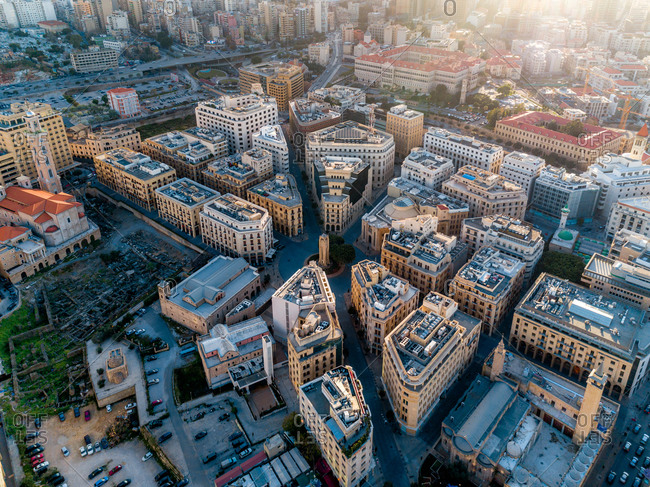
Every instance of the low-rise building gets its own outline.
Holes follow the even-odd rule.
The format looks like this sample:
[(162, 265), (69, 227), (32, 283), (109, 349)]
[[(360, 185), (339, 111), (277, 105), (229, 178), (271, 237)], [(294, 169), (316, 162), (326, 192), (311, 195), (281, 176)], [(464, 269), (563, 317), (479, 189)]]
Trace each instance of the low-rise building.
[(482, 321), (459, 311), (458, 306), (453, 300), (439, 293), (430, 293), (425, 298), (420, 308), (410, 313), (385, 339), (382, 372), (382, 379), (392, 408), (401, 430), (410, 435), (415, 435), (434, 411), (441, 397), (471, 363), (477, 351)]
[(138, 95), (136, 90), (132, 88), (124, 88), (120, 87), (111, 89), (106, 92), (108, 99), (109, 106), (120, 115), (120, 118), (131, 118), (139, 116), (142, 114)]
[(267, 211), (263, 208), (230, 194), (224, 194), (207, 203), (200, 213), (201, 235), (204, 243), (225, 254), (236, 257), (242, 257), (254, 265), (264, 263), (267, 255), (271, 249), (273, 238), (272, 220)]
[(74, 158), (92, 160), (95, 156), (108, 151), (122, 147), (135, 151), (141, 151), (141, 138), (139, 133), (135, 128), (124, 125), (120, 125), (107, 128), (101, 128), (99, 131), (93, 132), (87, 127), (81, 125), (78, 130), (69, 129), (67, 134), (71, 153)]
[(217, 256), (197, 271), (173, 287), (168, 279), (158, 284), (158, 293), (160, 301), (162, 315), (199, 334), (206, 335), (217, 323), (225, 323), (226, 315), (244, 301), (250, 299), (259, 294), (261, 287), (261, 279), (256, 269), (252, 267), (242, 258), (233, 258), (222, 256)]
[(439, 128), (432, 127), (424, 134), (424, 148), (428, 151), (442, 156), (452, 160), (456, 171), (466, 165), (470, 165), (492, 173), (498, 173), (504, 156), (503, 147), (496, 145), (482, 142), (475, 138), (458, 134)]
[(378, 355), (382, 353), (384, 340), (399, 323), (418, 306), (419, 291), (406, 280), (393, 276), (386, 267), (374, 261), (364, 260), (353, 266), (351, 274), (351, 300), (366, 339), (367, 344), (371, 352)]
[(327, 66), (330, 58), (330, 47), (329, 42), (321, 42), (319, 43), (315, 43), (309, 44), (308, 48), (309, 62), (317, 64), (323, 66)]
[(342, 233), (352, 224), (371, 200), (372, 186), (372, 168), (369, 164), (356, 157), (325, 157), (315, 160), (308, 167), (312, 184), (312, 192), (315, 196), (323, 226), (326, 232)]
[(443, 182), (449, 179), (455, 172), (453, 161), (443, 156), (433, 154), (425, 149), (419, 147), (412, 149), (402, 163), (401, 170), (401, 177), (421, 184), (436, 191), (440, 191)]
[(216, 190), (223, 194), (230, 193), (240, 198), (246, 198), (246, 191), (273, 174), (272, 156), (268, 151), (261, 149), (251, 149), (242, 153), (237, 153), (217, 160), (209, 164), (202, 172), (202, 179), (207, 186)]
[(606, 234), (608, 239), (612, 239), (619, 230), (628, 230), (637, 233), (646, 237), (650, 237), (650, 196), (643, 196), (635, 198), (624, 198), (619, 200), (611, 207), (606, 226)]
[(363, 396), (362, 386), (353, 369), (348, 366), (341, 366), (329, 371), (322, 376), (302, 386), (298, 395), (301, 415), (307, 429), (316, 440), (325, 459), (342, 487), (355, 487), (363, 482), (371, 472), (373, 451), (373, 427), (369, 409)]
[(214, 191), (187, 178), (183, 178), (155, 190), (157, 202), (156, 206), (158, 211), (159, 216), (189, 235), (196, 238), (200, 233), (200, 220), (199, 215), (204, 205), (208, 203), (220, 195), (218, 192)]
[(269, 213), (273, 222), (273, 228), (283, 234), (292, 237), (302, 234), (303, 230), (303, 212), (301, 196), (296, 184), (295, 178), (289, 174), (276, 174), (276, 176), (253, 187), (248, 189), (246, 199), (252, 203), (265, 208)]
[(461, 230), (460, 239), (468, 245), (468, 253), (470, 257), (484, 246), (494, 247), (505, 254), (518, 259), (525, 264), (524, 285), (530, 283), (533, 273), (538, 262), (541, 259), (545, 244), (542, 232), (533, 227), (530, 223), (513, 219), (509, 217), (500, 215), (494, 215), (484, 217), (470, 218), (463, 221)]
[(176, 180), (176, 171), (172, 168), (165, 164), (154, 160), (144, 154), (123, 148), (117, 148), (94, 157), (94, 162), (98, 181), (102, 184), (113, 190), (148, 211), (156, 210), (156, 203), (155, 190)]
[(289, 103), (289, 114), (291, 126), (294, 132), (299, 132), (303, 134), (323, 129), (337, 124), (342, 121), (341, 111), (334, 108), (329, 104), (301, 97), (293, 100)]
[(413, 148), (418, 147), (422, 145), (422, 138), (424, 131), (424, 113), (410, 109), (404, 103), (393, 107), (386, 113), (386, 132), (393, 135), (395, 142), (395, 149), (396, 155), (403, 158), (407, 156)]
[(298, 391), (303, 384), (310, 382), (320, 377), (329, 371), (343, 364), (343, 334), (335, 311), (330, 310), (326, 303), (319, 303), (308, 309), (301, 311), (295, 324), (287, 338), (289, 373), (294, 388)]
[(516, 219), (523, 219), (526, 209), (528, 199), (525, 191), (519, 186), (506, 180), (505, 178), (470, 165), (462, 167), (448, 180), (443, 183), (443, 193), (467, 203), (470, 209), (469, 217), (474, 217), (498, 214), (504, 214)]
[(105, 71), (118, 68), (118, 62), (119, 52), (112, 49), (90, 49), (83, 51), (74, 52), (70, 54), (70, 59), (73, 69), (79, 73), (88, 73), (92, 72)]
[(301, 313), (310, 310), (314, 305), (324, 304), (331, 312), (335, 312), (335, 296), (331, 289), (325, 273), (322, 268), (318, 266), (316, 262), (311, 262), (306, 266), (300, 269), (279, 288), (272, 296), (273, 327), (274, 335), (279, 342), (286, 342), (290, 331), (294, 329), (296, 323)]
[(510, 343), (522, 353), (531, 356), (579, 382), (585, 383), (594, 367), (602, 365), (609, 378), (603, 388), (603, 393), (617, 399), (633, 394), (645, 380), (650, 360), (650, 332), (645, 324), (647, 320), (646, 311), (631, 306), (626, 302), (612, 296), (604, 297), (599, 293), (548, 274), (542, 273), (515, 309), (510, 334)]
[(546, 164), (543, 158), (520, 152), (515, 151), (508, 154), (504, 157), (499, 170), (499, 174), (508, 180), (521, 187), (526, 193), (530, 202), (536, 178), (538, 178)]
[(482, 320), (484, 332), (491, 335), (505, 315), (515, 304), (520, 295), (524, 279), (525, 265), (520, 260), (492, 247), (483, 247), (475, 253), (470, 261), (461, 268), (450, 284), (449, 291), (463, 312)]
[(343, 85), (334, 85), (330, 87), (321, 88), (307, 92), (309, 99), (330, 104), (336, 107), (340, 107), (341, 112), (359, 103), (366, 103), (366, 95), (364, 89), (351, 87)]
[(268, 125), (263, 127), (260, 131), (253, 134), (252, 139), (252, 147), (268, 151), (272, 155), (273, 171), (276, 174), (280, 173), (289, 174), (289, 152), (287, 143), (280, 125)]
[(200, 183), (204, 183), (202, 173), (210, 163), (228, 155), (228, 144), (225, 136), (215, 130), (195, 127), (180, 131), (172, 131), (148, 138), (142, 144), (142, 152), (153, 159), (164, 163), (174, 168), (179, 178), (188, 178)]

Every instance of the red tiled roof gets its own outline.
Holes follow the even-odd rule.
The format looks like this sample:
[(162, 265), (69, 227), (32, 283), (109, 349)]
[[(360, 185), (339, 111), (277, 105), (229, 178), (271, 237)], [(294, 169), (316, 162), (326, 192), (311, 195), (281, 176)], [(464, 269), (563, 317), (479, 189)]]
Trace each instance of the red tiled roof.
[(626, 64), (624, 65), (620, 65), (617, 69), (624, 70), (647, 70), (647, 66), (640, 64)]
[(17, 237), (23, 234), (29, 230), (25, 227), (17, 226), (2, 226), (0, 229), (0, 241), (5, 242)]
[(119, 87), (117, 88), (113, 88), (106, 93), (117, 94), (132, 93), (136, 93), (136, 90), (132, 88), (128, 88)]
[(46, 212), (52, 215), (61, 213), (72, 208), (81, 206), (81, 203), (75, 201), (73, 196), (67, 193), (63, 193), (55, 194), (40, 190), (24, 188), (17, 186), (11, 186), (6, 189), (6, 197), (0, 203), (0, 207), (15, 212), (21, 212), (31, 216), (38, 217), (41, 213)]
[(55, 20), (47, 20), (45, 21), (41, 21), (37, 22), (38, 25), (55, 26), (65, 26), (69, 25), (64, 22)]
[(641, 128), (637, 134), (638, 136), (643, 137), (648, 137), (649, 133), (647, 123), (644, 123), (643, 127)]
[(608, 74), (622, 74), (620, 70), (610, 67), (604, 67), (603, 66), (602, 71)]
[[(393, 66), (428, 72), (436, 71), (455, 72), (459, 72), (467, 69), (473, 66), (480, 65), (483, 61), (478, 58), (470, 56), (461, 52), (448, 51), (436, 48), (430, 48), (419, 46), (406, 46), (401, 46), (374, 54), (360, 56), (357, 60), (384, 64), (389, 62)], [(399, 60), (398, 56), (408, 49), (412, 53), (418, 53), (428, 55), (435, 58), (425, 63), (418, 63)]]
[(625, 86), (638, 86), (636, 82), (629, 80), (620, 79), (618, 80), (613, 80), (614, 83), (618, 85)]

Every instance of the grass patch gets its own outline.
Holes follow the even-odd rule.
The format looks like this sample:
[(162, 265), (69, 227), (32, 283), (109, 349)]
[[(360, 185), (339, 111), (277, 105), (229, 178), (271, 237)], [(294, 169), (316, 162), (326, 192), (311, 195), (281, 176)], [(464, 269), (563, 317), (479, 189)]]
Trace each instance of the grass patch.
[(30, 305), (23, 302), (20, 308), (15, 311), (12, 315), (0, 321), (0, 357), (7, 372), (10, 372), (11, 366), (8, 341), (10, 337), (30, 330), (37, 327), (34, 311)]
[(136, 128), (136, 129), (140, 134), (143, 140), (150, 137), (163, 133), (176, 130), (182, 130), (196, 126), (195, 114), (191, 114), (184, 117), (178, 118), (156, 123), (146, 124)]
[(189, 364), (181, 368), (173, 370), (174, 378), (174, 386), (176, 394), (181, 404), (208, 393), (209, 391), (201, 362), (198, 357)]
[(197, 78), (202, 79), (209, 79), (215, 77), (224, 77), (228, 75), (224, 72), (224, 71), (216, 69), (210, 69), (206, 70), (200, 69), (202, 70), (197, 70), (194, 74)]

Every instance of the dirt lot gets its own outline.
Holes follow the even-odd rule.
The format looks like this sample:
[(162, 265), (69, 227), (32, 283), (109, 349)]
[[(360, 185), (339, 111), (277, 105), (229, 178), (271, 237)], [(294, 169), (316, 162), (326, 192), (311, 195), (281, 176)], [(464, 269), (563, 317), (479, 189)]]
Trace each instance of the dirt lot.
[[(108, 482), (109, 487), (127, 478), (132, 479), (132, 485), (139, 486), (152, 485), (152, 477), (162, 469), (153, 459), (144, 463), (140, 460), (146, 452), (144, 445), (137, 439), (116, 446), (85, 457), (80, 456), (79, 447), (84, 444), (84, 437), (87, 433), (95, 443), (105, 436), (106, 430), (118, 415), (124, 415), (124, 407), (128, 400), (113, 405), (111, 414), (104, 409), (98, 412), (94, 405), (82, 408), (80, 417), (75, 419), (71, 410), (66, 413), (66, 421), (62, 423), (55, 417), (49, 419), (44, 425), (43, 430), (47, 436), (45, 455), (50, 464), (50, 469), (57, 468), (66, 478), (66, 483), (71, 487), (91, 485), (117, 464), (121, 464), (124, 468), (115, 475), (115, 482)], [(100, 466), (104, 466), (106, 471), (92, 481), (88, 481), (88, 474)], [(71, 455), (65, 458), (61, 452), (61, 446), (67, 447)], [(87, 422), (83, 419), (85, 410), (91, 411), (91, 420)]]

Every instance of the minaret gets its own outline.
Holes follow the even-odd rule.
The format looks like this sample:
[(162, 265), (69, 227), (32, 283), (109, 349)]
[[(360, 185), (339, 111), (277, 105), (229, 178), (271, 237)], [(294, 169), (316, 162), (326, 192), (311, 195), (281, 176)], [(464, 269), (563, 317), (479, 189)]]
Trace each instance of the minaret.
[(47, 132), (41, 128), (39, 117), (29, 110), (26, 115), (27, 130), (25, 134), (31, 148), (33, 160), (38, 174), (38, 178), (40, 189), (56, 194), (62, 192), (62, 185), (55, 166), (52, 160), (52, 152), (48, 141)]
[(503, 373), (503, 371), (505, 360), (505, 350), (504, 346), (503, 339), (501, 339), (494, 352), (492, 360), (492, 364), (490, 372), (490, 380), (493, 381), (499, 376)]
[(633, 144), (632, 149), (630, 153), (630, 157), (635, 160), (642, 160), (647, 146), (649, 133), (647, 124), (644, 124), (643, 126), (635, 136), (633, 140)]
[(562, 208), (561, 213), (561, 217), (560, 221), (559, 230), (565, 229), (566, 225), (566, 221), (567, 222), (570, 211), (568, 207), (569, 206), (566, 206)]
[(573, 438), (573, 442), (577, 444), (582, 444), (596, 426), (599, 409), (604, 387), (607, 383), (608, 377), (604, 372), (602, 361), (596, 370), (592, 370), (588, 378), (577, 421), (575, 432)]
[(329, 238), (327, 234), (322, 234), (319, 238), (319, 263), (323, 268), (327, 268), (330, 266), (329, 243)]

